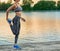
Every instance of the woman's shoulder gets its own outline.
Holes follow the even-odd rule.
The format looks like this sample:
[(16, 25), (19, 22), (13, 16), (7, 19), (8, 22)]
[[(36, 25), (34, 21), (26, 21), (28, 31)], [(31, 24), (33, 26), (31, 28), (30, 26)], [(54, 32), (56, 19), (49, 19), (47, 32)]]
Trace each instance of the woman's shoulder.
[(18, 5), (15, 3), (14, 2), (12, 6), (16, 7)]
[(16, 6), (16, 3), (14, 3), (12, 4)]

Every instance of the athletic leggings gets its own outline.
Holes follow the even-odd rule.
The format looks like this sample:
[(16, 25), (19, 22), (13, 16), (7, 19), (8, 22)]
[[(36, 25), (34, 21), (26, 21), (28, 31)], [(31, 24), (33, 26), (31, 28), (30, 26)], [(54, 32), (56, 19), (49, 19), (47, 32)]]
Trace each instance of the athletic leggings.
[(11, 30), (15, 36), (15, 44), (16, 44), (18, 39), (20, 28), (20, 17), (19, 16), (15, 16), (12, 20), (13, 25), (10, 25)]

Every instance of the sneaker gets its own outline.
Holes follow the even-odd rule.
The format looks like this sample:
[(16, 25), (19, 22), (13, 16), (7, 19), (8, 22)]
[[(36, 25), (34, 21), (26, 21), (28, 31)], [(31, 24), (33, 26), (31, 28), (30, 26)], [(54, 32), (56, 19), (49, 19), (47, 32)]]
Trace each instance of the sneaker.
[(21, 51), (21, 47), (17, 45), (14, 45), (15, 50), (16, 49), (20, 49)]
[(10, 19), (9, 19), (7, 20), (10, 25), (12, 20)]

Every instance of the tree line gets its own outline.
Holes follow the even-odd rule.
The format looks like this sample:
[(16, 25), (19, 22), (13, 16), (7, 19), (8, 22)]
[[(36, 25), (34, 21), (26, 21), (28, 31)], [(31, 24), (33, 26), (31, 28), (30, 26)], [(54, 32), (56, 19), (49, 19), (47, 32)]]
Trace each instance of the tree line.
[[(35, 4), (33, 5), (35, 6), (31, 6), (32, 4), (30, 3), (24, 4), (20, 6), (23, 8), (23, 11), (35, 11), (48, 10), (60, 10), (60, 1), (57, 2), (57, 3), (54, 1), (39, 1)], [(2, 2), (4, 3), (0, 3), (0, 11), (4, 11), (2, 10), (7, 11), (5, 10), (13, 4), (10, 3), (6, 3)], [(33, 2), (32, 1), (32, 3), (33, 3)]]

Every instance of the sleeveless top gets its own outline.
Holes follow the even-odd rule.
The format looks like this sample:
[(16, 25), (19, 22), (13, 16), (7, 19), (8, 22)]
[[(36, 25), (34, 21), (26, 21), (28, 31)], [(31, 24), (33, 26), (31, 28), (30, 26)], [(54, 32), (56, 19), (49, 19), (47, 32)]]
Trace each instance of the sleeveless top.
[(19, 12), (22, 11), (22, 7), (20, 6), (16, 6), (18, 7), (14, 9), (15, 12)]

